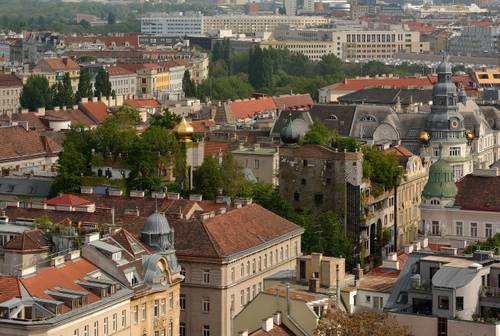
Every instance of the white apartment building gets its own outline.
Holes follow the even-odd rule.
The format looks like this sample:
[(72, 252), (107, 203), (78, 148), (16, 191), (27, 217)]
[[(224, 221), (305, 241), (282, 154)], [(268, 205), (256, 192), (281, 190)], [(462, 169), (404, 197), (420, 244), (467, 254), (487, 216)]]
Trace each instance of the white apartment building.
[(383, 59), (391, 58), (397, 52), (421, 53), (429, 51), (429, 43), (421, 41), (419, 32), (407, 31), (400, 27), (391, 27), (391, 30), (372, 30), (368, 28), (361, 27), (326, 29), (306, 29), (286, 27), (281, 27), (276, 29), (274, 34), (275, 40), (269, 42), (269, 46), (282, 49), (288, 49), (293, 52), (303, 53), (305, 55), (314, 60), (320, 60), (323, 55), (332, 54), (343, 60), (360, 60)]
[(117, 96), (133, 96), (137, 94), (137, 74), (134, 72), (127, 69), (120, 67), (116, 66), (114, 67), (110, 67), (107, 69), (111, 85)]
[(141, 24), (141, 33), (148, 34), (168, 36), (203, 35), (203, 15), (200, 13), (184, 13), (171, 13), (167, 14), (161, 13), (154, 13), (147, 17), (140, 18)]

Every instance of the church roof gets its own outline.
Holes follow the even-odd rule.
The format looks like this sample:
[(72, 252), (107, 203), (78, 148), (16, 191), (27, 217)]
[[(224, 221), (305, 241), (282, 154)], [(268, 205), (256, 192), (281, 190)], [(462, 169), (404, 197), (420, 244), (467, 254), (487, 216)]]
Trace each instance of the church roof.
[(426, 184), (422, 193), (422, 196), (428, 198), (446, 198), (450, 199), (455, 197), (457, 194), (457, 188), (454, 181), (454, 175), (452, 167), (442, 158), (437, 161), (431, 165), (429, 172), (429, 178), (427, 184)]

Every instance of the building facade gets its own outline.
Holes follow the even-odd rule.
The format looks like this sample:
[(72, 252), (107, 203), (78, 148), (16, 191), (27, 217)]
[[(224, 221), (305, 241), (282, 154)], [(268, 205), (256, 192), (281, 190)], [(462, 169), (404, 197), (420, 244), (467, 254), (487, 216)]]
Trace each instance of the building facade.
[(241, 146), (237, 149), (232, 151), (233, 156), (240, 166), (245, 170), (250, 170), (255, 178), (257, 182), (272, 184), (273, 186), (277, 186), (279, 181), (279, 152), (278, 148), (266, 148), (262, 147), (258, 144), (255, 144), (254, 147), (247, 147)]
[(118, 96), (133, 96), (137, 94), (137, 74), (129, 70), (116, 66), (114, 67), (110, 67), (106, 69), (109, 75), (109, 79), (111, 84), (112, 89), (116, 94)]
[(199, 35), (203, 34), (203, 22), (204, 16), (200, 13), (170, 13), (166, 14), (156, 13), (140, 19), (141, 25), (141, 32), (145, 34), (160, 35), (174, 37), (180, 37), (188, 35)]
[(12, 74), (0, 74), (0, 114), (13, 114), (17, 113), (20, 107), (19, 101), (23, 85), (21, 80)]

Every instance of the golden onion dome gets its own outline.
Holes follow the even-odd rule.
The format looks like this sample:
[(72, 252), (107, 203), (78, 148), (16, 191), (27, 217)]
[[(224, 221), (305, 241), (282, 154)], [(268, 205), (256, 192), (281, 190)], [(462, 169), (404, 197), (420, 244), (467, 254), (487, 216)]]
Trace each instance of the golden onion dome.
[(422, 142), (426, 143), (430, 141), (430, 136), (428, 132), (426, 131), (421, 131), (419, 135), (419, 140)]
[(466, 130), (465, 133), (466, 137), (468, 141), (472, 141), (474, 138), (474, 133), (470, 130)]
[(186, 141), (187, 142), (191, 140), (189, 138), (193, 135), (194, 131), (192, 125), (188, 123), (186, 119), (183, 116), (182, 119), (180, 123), (176, 126), (174, 130), (178, 137), (182, 140)]

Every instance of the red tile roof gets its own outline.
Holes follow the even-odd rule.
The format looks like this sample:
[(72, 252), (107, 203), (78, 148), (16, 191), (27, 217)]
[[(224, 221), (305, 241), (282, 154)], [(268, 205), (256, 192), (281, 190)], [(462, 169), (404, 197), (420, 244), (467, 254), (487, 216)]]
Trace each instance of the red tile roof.
[(82, 197), (76, 195), (68, 194), (63, 194), (47, 200), (46, 203), (47, 205), (58, 206), (79, 206), (92, 204), (93, 202)]
[(203, 223), (216, 249), (221, 256), (227, 256), (257, 246), (291, 232), (300, 228), (297, 225), (256, 204), (250, 204), (238, 209), (235, 209), (224, 214), (207, 219)]
[(205, 158), (209, 156), (216, 156), (223, 155), (229, 151), (234, 147), (236, 147), (235, 144), (228, 142), (219, 142), (205, 141), (204, 144), (204, 156)]
[(389, 154), (395, 155), (397, 160), (398, 160), (401, 165), (406, 165), (408, 161), (408, 159), (416, 155), (414, 155), (414, 154), (405, 147), (403, 146), (394, 146), (384, 150), (384, 153)]
[(297, 94), (295, 95), (285, 95), (273, 97), (276, 107), (284, 110), (295, 109), (306, 108), (310, 108), (314, 106), (314, 102), (309, 94)]
[(107, 111), (107, 106), (102, 101), (99, 101), (95, 102), (90, 102), (82, 103), (80, 104), (80, 108), (92, 119), (96, 122), (98, 123), (102, 123), (106, 118), (108, 114)]
[(54, 58), (46, 59), (44, 60), (53, 71), (64, 70), (79, 70), (80, 68), (79, 64), (72, 59), (68, 57), (64, 58)]
[(0, 137), (2, 140), (0, 144), (0, 161), (8, 161), (19, 160), (23, 157), (46, 155), (56, 155), (62, 151), (62, 147), (50, 138), (31, 130), (27, 130), (20, 126), (14, 126), (12, 127), (0, 127)]
[[(46, 293), (49, 290), (55, 290), (57, 287), (74, 290), (88, 292), (87, 303), (90, 304), (99, 301), (99, 297), (76, 283), (77, 280), (83, 281), (87, 274), (97, 270), (97, 267), (88, 261), (82, 258), (74, 261), (65, 261), (64, 266), (54, 267), (48, 267), (39, 269), (36, 274), (20, 280), (22, 284), (26, 289), (30, 296), (50, 300), (54, 300), (50, 295)], [(63, 308), (63, 313), (67, 312), (71, 309), (64, 305)]]
[(338, 91), (356, 91), (367, 88), (372, 87), (400, 88), (407, 88), (411, 87), (424, 88), (430, 88), (433, 84), (429, 77), (424, 76), (422, 77), (411, 77), (401, 78), (395, 77), (391, 78), (387, 77), (379, 78), (371, 78), (349, 79), (345, 79), (343, 83), (335, 85), (334, 89)]
[(213, 127), (217, 125), (213, 119), (208, 119), (206, 120), (195, 120), (190, 122), (193, 128), (195, 133), (204, 133), (208, 131), (209, 131), (210, 127)]
[(129, 75), (134, 74), (134, 72), (128, 69), (118, 66), (115, 66), (107, 68), (107, 71), (109, 75), (110, 76)]
[(0, 87), (22, 87), (23, 85), (21, 80), (14, 75), (10, 74), (0, 74)]
[(0, 303), (1, 303), (5, 302), (13, 298), (17, 298), (21, 297), (19, 282), (18, 278), (11, 276), (0, 276)]
[(126, 104), (132, 107), (140, 108), (149, 107), (158, 107), (162, 105), (156, 100), (154, 99), (130, 99), (126, 101)]
[(500, 176), (491, 177), (477, 176), (470, 174), (460, 180), (457, 184), (458, 192), (455, 198), (455, 206), (459, 206), (461, 209), (468, 210), (487, 211), (500, 212)]
[(98, 124), (82, 111), (79, 109), (73, 110), (75, 109), (67, 109), (65, 110), (62, 109), (58, 110), (52, 110), (46, 111), (45, 115), (48, 117), (54, 117), (70, 121), (72, 127), (78, 126), (91, 127), (95, 126)]
[(125, 33), (123, 34), (97, 35), (95, 36), (79, 36), (65, 37), (64, 41), (66, 45), (72, 44), (85, 43), (95, 43), (99, 42), (103, 43), (108, 47), (112, 47), (114, 42), (115, 47), (126, 47), (127, 45), (131, 47), (138, 47), (138, 33)]
[(400, 272), (404, 267), (405, 264), (408, 259), (408, 255), (404, 253), (398, 256), (399, 270), (393, 270), (395, 269), (387, 270), (389, 269), (384, 269), (382, 265), (379, 266), (375, 268), (369, 272), (364, 275), (367, 276), (383, 276), (392, 278), (393, 277), (398, 277)]
[(248, 335), (253, 336), (295, 336), (295, 333), (294, 333), (288, 329), (285, 325), (281, 324), (282, 325), (274, 325), (272, 329), (271, 330), (266, 332), (262, 329), (261, 329), (250, 334)]
[(276, 106), (274, 100), (269, 97), (265, 97), (267, 98), (238, 100), (232, 101), (228, 103), (230, 110), (236, 119), (254, 118), (255, 114), (264, 111), (276, 110)]
[(42, 231), (37, 229), (28, 230), (19, 235), (5, 244), (4, 247), (5, 250), (17, 251), (25, 253), (37, 251), (43, 251), (49, 249), (49, 242), (45, 235)]

